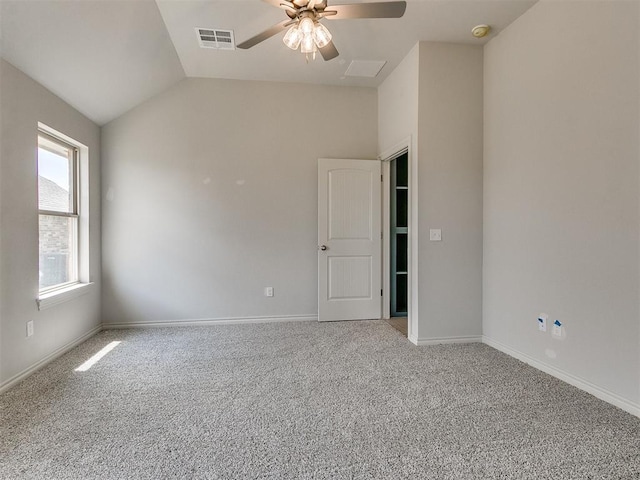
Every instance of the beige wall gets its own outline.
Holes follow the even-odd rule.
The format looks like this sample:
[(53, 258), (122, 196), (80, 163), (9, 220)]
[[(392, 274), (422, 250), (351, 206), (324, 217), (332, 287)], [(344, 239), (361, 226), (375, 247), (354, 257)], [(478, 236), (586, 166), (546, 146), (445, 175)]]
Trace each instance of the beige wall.
[[(292, 84), (202, 79), (188, 79), (105, 126), (102, 134), (103, 161), (103, 320), (108, 323), (317, 315), (317, 159), (321, 157), (356, 158), (376, 158), (377, 122), (376, 89), (309, 86)], [(262, 292), (265, 286), (274, 286), (275, 296), (267, 299)]]
[[(419, 84), (419, 44), (416, 44), (397, 67), (378, 88), (378, 151), (382, 160), (387, 160), (403, 149), (408, 148), (408, 161), (411, 180), (410, 191), (410, 226), (408, 248), (409, 275), (411, 289), (408, 293), (409, 306), (408, 337), (415, 342), (419, 336), (418, 269), (411, 266), (417, 265), (419, 240), (418, 235), (419, 212), (417, 207), (418, 189), (418, 106)], [(385, 248), (383, 259), (385, 265), (383, 279), (385, 289), (390, 288), (389, 271), (390, 259)], [(389, 223), (388, 212), (384, 210), (383, 214), (385, 225)], [(388, 314), (388, 308), (383, 308), (383, 314)], [(383, 191), (383, 198), (388, 197), (388, 193)], [(390, 297), (384, 297), (385, 301)]]
[[(420, 42), (419, 147), (419, 245), (420, 337), (426, 339), (475, 336), (481, 335), (482, 316), (482, 236), (483, 68), (483, 51), (481, 46)], [(442, 229), (442, 242), (429, 242), (429, 229)]]
[[(639, 281), (639, 167), (639, 4), (635, 2), (545, 2), (540, 2), (488, 44), (485, 53), (484, 248), (484, 335), (516, 352), (638, 405), (640, 360)], [(564, 322), (567, 337), (557, 340), (536, 330), (539, 312)]]
[(419, 68), (419, 44), (416, 44), (394, 71), (388, 76), (378, 89), (378, 151), (383, 154), (408, 138), (417, 138), (418, 120)]
[[(100, 322), (100, 217), (99, 152), (100, 132), (97, 126), (68, 105), (5, 61), (0, 61), (0, 120), (2, 136), (0, 167), (2, 174), (0, 184), (0, 306), (0, 387), (22, 372), (99, 326)], [(38, 122), (42, 122), (89, 147), (90, 157), (89, 173), (90, 243), (90, 279), (97, 284), (85, 295), (42, 311), (38, 311), (36, 301), (38, 294), (38, 219), (37, 186), (37, 136)], [(26, 322), (34, 320), (34, 336), (26, 338)]]
[[(416, 343), (464, 340), (481, 335), (482, 233), (482, 86), (483, 53), (481, 47), (441, 43), (421, 42), (415, 46), (399, 66), (379, 88), (379, 151), (385, 153), (409, 137), (412, 186), (411, 248), (413, 285), (410, 314), (412, 321), (410, 337)], [(429, 242), (429, 231), (432, 227), (442, 229), (442, 242)]]

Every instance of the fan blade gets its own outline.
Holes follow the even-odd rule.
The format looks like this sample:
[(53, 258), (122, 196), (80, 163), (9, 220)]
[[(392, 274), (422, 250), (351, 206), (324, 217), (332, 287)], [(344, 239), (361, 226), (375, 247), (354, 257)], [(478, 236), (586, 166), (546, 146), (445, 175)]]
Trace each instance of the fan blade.
[(325, 61), (328, 61), (338, 56), (339, 54), (332, 40), (326, 46), (319, 49), (320, 52)]
[(386, 2), (370, 3), (354, 4), (332, 5), (327, 7), (326, 13), (333, 11), (338, 12), (334, 15), (327, 15), (326, 18), (331, 20), (338, 19), (376, 18), (399, 18), (404, 15), (406, 8), (406, 1), (395, 1), (393, 2)]
[(243, 42), (237, 45), (237, 48), (244, 49), (248, 49), (265, 40), (279, 33), (284, 30), (292, 23), (291, 19), (287, 19), (273, 26), (259, 34), (254, 36)]

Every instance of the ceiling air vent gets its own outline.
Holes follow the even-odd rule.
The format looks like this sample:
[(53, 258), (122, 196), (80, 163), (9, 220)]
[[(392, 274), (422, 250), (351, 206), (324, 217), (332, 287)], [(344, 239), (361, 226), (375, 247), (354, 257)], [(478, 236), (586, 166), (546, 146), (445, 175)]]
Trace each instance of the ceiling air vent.
[(201, 48), (210, 48), (224, 50), (235, 50), (235, 43), (233, 31), (229, 30), (224, 30), (209, 28), (196, 28), (199, 43)]
[(346, 71), (344, 76), (358, 77), (362, 77), (373, 78), (377, 76), (386, 63), (386, 61), (377, 61), (357, 60), (353, 60)]

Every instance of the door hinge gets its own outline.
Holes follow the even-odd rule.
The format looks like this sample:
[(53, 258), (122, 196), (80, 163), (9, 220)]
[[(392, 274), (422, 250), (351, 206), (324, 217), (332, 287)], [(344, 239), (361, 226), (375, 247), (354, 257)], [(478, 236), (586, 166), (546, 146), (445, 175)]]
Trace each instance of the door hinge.
[(383, 182), (383, 176), (381, 173), (381, 182)]
[(381, 289), (381, 296), (383, 296), (383, 289)]

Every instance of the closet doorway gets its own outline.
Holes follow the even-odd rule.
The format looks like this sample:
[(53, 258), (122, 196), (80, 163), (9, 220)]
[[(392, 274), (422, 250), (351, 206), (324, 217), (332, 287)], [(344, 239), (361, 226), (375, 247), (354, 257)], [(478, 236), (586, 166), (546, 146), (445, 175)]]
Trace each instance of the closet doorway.
[(390, 289), (389, 302), (389, 323), (406, 336), (408, 331), (409, 273), (408, 251), (409, 245), (409, 176), (408, 153), (404, 152), (389, 162), (389, 266), (389, 285)]

